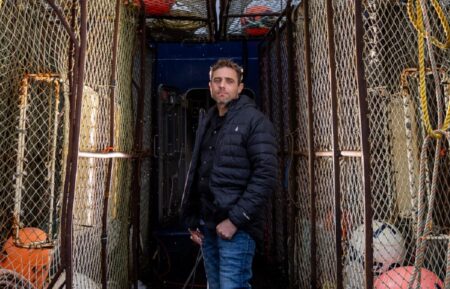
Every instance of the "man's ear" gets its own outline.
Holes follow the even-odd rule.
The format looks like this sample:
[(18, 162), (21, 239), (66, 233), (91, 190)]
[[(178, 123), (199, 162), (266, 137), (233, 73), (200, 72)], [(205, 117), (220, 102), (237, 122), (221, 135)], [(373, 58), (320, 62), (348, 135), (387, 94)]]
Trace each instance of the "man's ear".
[(239, 85), (238, 89), (238, 93), (239, 95), (242, 91), (244, 87), (244, 83), (241, 82)]
[(211, 81), (208, 83), (209, 87), (210, 97), (213, 98), (213, 92), (212, 85)]

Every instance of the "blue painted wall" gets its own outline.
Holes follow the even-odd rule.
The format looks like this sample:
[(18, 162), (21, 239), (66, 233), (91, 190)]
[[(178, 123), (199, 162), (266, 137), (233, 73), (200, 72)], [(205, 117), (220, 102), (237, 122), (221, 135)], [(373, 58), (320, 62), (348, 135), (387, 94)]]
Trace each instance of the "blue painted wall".
[(183, 92), (191, 88), (207, 88), (209, 80), (208, 73), (210, 66), (219, 58), (231, 58), (241, 65), (245, 64), (244, 55), (246, 49), (248, 57), (247, 64), (247, 68), (244, 74), (244, 85), (254, 91), (259, 103), (259, 84), (258, 41), (252, 41), (245, 42), (237, 41), (227, 41), (229, 42), (207, 43), (160, 43), (152, 44), (155, 46), (157, 55), (156, 60), (156, 74), (155, 79), (156, 85), (163, 84), (177, 87)]

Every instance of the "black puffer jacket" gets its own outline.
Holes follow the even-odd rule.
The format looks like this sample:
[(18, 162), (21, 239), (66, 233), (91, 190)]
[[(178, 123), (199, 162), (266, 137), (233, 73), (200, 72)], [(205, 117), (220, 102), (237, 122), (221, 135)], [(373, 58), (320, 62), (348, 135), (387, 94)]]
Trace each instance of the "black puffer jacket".
[[(238, 99), (230, 103), (223, 126), (217, 139), (213, 165), (210, 176), (210, 189), (214, 197), (214, 205), (220, 214), (229, 218), (238, 228), (248, 232), (259, 244), (263, 239), (266, 205), (276, 185), (278, 169), (277, 144), (273, 126), (264, 114), (258, 110), (254, 102), (248, 97), (243, 95)], [(200, 196), (193, 189), (197, 172), (197, 166), (199, 161), (201, 141), (203, 137), (209, 120), (212, 116), (216, 107), (212, 107), (207, 115), (201, 119), (197, 132), (193, 154), (185, 186), (181, 208), (181, 217), (187, 226), (194, 228), (198, 226), (201, 208)]]

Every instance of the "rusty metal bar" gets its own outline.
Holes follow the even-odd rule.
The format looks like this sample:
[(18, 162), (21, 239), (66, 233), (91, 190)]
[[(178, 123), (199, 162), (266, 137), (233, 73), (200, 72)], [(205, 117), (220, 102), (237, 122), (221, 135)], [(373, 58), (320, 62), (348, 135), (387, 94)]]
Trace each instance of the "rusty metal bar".
[(75, 119), (71, 120), (73, 135), (72, 139), (73, 143), (72, 150), (70, 172), (69, 185), (68, 189), (66, 235), (66, 271), (66, 289), (73, 289), (72, 279), (73, 281), (73, 254), (72, 241), (73, 233), (72, 229), (73, 221), (73, 206), (75, 191), (76, 180), (78, 161), (78, 156), (80, 133), (81, 111), (84, 80), (87, 42), (87, 0), (79, 0), (80, 10), (80, 47), (78, 57), (78, 78), (76, 83), (77, 89), (76, 106)]
[(363, 12), (362, 5), (362, 1), (358, 0), (354, 0), (355, 10), (355, 36), (356, 52), (356, 71), (359, 106), (359, 116), (361, 127), (361, 148), (363, 155), (361, 159), (362, 163), (362, 183), (364, 195), (364, 211), (365, 233), (365, 289), (373, 289), (373, 273), (372, 269), (373, 259), (373, 249), (372, 245), (373, 241), (373, 234), (372, 221), (373, 215), (372, 200), (370, 178), (371, 173), (370, 168), (369, 122), (367, 117), (368, 113), (367, 96), (367, 89), (365, 75), (363, 55), (364, 49), (364, 44), (363, 40), (364, 34), (364, 29), (362, 16)]
[(317, 279), (316, 254), (317, 256), (316, 247), (316, 203), (315, 180), (314, 168), (315, 164), (314, 141), (314, 127), (313, 129), (314, 121), (313, 109), (312, 80), (312, 75), (311, 70), (312, 66), (311, 59), (311, 43), (309, 27), (309, 0), (303, 0), (304, 10), (304, 18), (305, 40), (305, 64), (307, 92), (308, 112), (308, 160), (309, 193), (310, 195), (311, 211), (310, 219), (311, 223), (310, 230), (311, 240), (310, 249), (311, 255), (310, 261), (311, 265), (310, 288), (314, 289), (317, 288)]
[[(138, 158), (134, 164), (133, 182), (131, 198), (131, 218), (133, 231), (132, 232), (132, 249), (131, 247), (133, 269), (131, 278), (134, 288), (138, 288), (139, 259), (140, 227), (140, 204), (141, 182), (141, 171), (142, 159)], [(137, 107), (134, 146), (134, 151), (141, 151), (142, 147), (144, 123), (144, 118), (146, 72), (146, 31), (145, 14), (141, 11), (139, 22), (139, 30), (141, 38), (140, 43), (140, 82)]]
[(326, 0), (327, 25), (328, 45), (329, 74), (332, 117), (332, 128), (333, 168), (334, 176), (333, 174), (334, 184), (333, 189), (334, 193), (335, 211), (335, 243), (336, 273), (337, 289), (343, 289), (342, 243), (341, 220), (341, 211), (340, 202), (341, 198), (340, 181), (339, 145), (338, 135), (339, 133), (338, 126), (338, 104), (336, 70), (335, 48), (334, 29), (334, 13), (332, 0)]
[(25, 76), (24, 77), (28, 79), (31, 78), (34, 80), (39, 81), (49, 82), (53, 82), (56, 80), (54, 79), (59, 79), (61, 78), (60, 74), (52, 73), (38, 73), (34, 74), (25, 74)]
[[(114, 136), (115, 134), (115, 105), (117, 69), (117, 56), (119, 32), (120, 10), (121, 2), (120, 0), (116, 0), (115, 11), (114, 27), (112, 49), (111, 71), (110, 80), (110, 109), (109, 146), (114, 148), (115, 142)], [(106, 178), (105, 191), (103, 195), (102, 227), (101, 240), (101, 275), (102, 289), (107, 289), (108, 285), (108, 254), (107, 250), (108, 238), (107, 226), (108, 220), (108, 213), (109, 197), (111, 192), (112, 172), (114, 159), (110, 158), (108, 164)]]
[[(267, 61), (267, 42), (262, 41), (258, 44), (259, 62), (259, 70), (261, 75), (261, 77), (264, 71), (264, 65)], [(264, 105), (264, 100), (262, 95), (261, 94), (260, 103), (260, 104), (264, 113), (267, 114), (266, 108)], [(263, 93), (265, 85), (266, 84), (262, 82), (264, 81), (260, 81), (259, 84), (259, 90), (262, 94)]]
[(78, 39), (77, 39), (73, 30), (69, 25), (67, 21), (60, 8), (55, 4), (54, 0), (45, 0), (49, 6), (51, 6), (53, 10), (57, 16), (59, 20), (60, 20), (63, 27), (69, 35), (71, 42), (74, 43), (75, 46), (79, 46)]
[(213, 41), (214, 39), (215, 31), (214, 27), (215, 23), (215, 10), (214, 10), (212, 2), (215, 2), (212, 0), (206, 0), (207, 10), (208, 25), (209, 29), (209, 41)]
[[(294, 11), (290, 5), (291, 0), (289, 0), (286, 13), (287, 17), (287, 23), (286, 27), (287, 31), (287, 36), (285, 42), (287, 48), (288, 68), (288, 85), (289, 121), (289, 132), (291, 134), (297, 130), (297, 113), (296, 109), (297, 107), (298, 95), (294, 91), (295, 89), (294, 84), (296, 75), (293, 71), (298, 71), (294, 55), (294, 48), (293, 25), (292, 16)], [(293, 236), (295, 229), (295, 205), (289, 200), (287, 211), (288, 219), (290, 223), (288, 229), (288, 235)], [(286, 181), (289, 182), (288, 193), (290, 200), (296, 199), (292, 196), (297, 193), (299, 188), (297, 182), (295, 181), (297, 174), (296, 170), (290, 169), (290, 172), (296, 174), (293, 176), (289, 174), (290, 178)], [(294, 266), (288, 268), (290, 284), (296, 284), (297, 281)], [(294, 244), (288, 244), (288, 248), (289, 250), (288, 255), (291, 260), (291, 264), (294, 264), (294, 257), (295, 255)], [(295, 167), (297, 161), (293, 154), (287, 157), (290, 159), (290, 168)], [(292, 151), (294, 148), (294, 137), (291, 140)], [(292, 238), (290, 242), (294, 242)]]
[(221, 5), (220, 20), (221, 25), (220, 26), (220, 31), (225, 39), (228, 39), (227, 27), (228, 25), (228, 17), (225, 17), (225, 12), (228, 13), (230, 6), (230, 4), (231, 0), (221, 0)]
[(26, 74), (20, 83), (20, 91), (18, 100), (19, 104), (20, 113), (19, 114), (19, 120), (17, 128), (19, 132), (17, 142), (17, 160), (16, 171), (15, 194), (14, 199), (13, 222), (13, 226), (14, 234), (17, 238), (20, 225), (20, 217), (21, 205), (23, 180), (24, 172), (23, 174), (24, 169), (23, 169), (25, 162), (25, 135), (27, 114), (28, 100), (29, 77)]
[[(278, 131), (279, 129), (280, 147), (280, 154), (279, 152), (280, 159), (279, 166), (283, 171), (285, 167), (285, 159), (286, 159), (284, 147), (285, 147), (285, 135), (283, 117), (283, 84), (282, 77), (283, 79), (282, 67), (281, 40), (280, 29), (276, 29), (276, 58), (278, 86), (278, 95), (273, 95), (273, 97), (279, 97), (280, 100), (278, 104), (279, 105), (278, 112), (279, 124)], [(282, 228), (282, 240), (285, 240), (286, 232), (287, 228), (286, 219), (286, 206), (285, 208), (286, 200), (286, 190), (283, 183), (282, 183), (280, 188), (282, 192), (281, 201), (281, 208), (277, 208), (282, 212), (281, 216), (282, 218), (281, 222)], [(283, 268), (287, 268), (287, 258), (283, 256), (282, 260)], [(286, 251), (286, 242), (282, 244), (282, 252), (285, 253)], [(282, 274), (285, 273), (283, 269)]]
[[(69, 189), (70, 172), (73, 147), (73, 130), (69, 128), (68, 140), (69, 138), (67, 158), (66, 156), (65, 175), (61, 213), (61, 259), (62, 267), (66, 267), (66, 258), (68, 254), (66, 246), (67, 217), (71, 217), (66, 213), (67, 209), (67, 204)], [(78, 69), (79, 45), (71, 41), (69, 45), (69, 92), (69, 119), (71, 123), (75, 118), (75, 112), (77, 89)], [(77, 11), (76, 10), (77, 0), (73, 0), (71, 10), (71, 29), (75, 30), (77, 16), (76, 18)]]
[[(36, 74), (25, 74), (20, 83), (19, 103), (20, 113), (18, 128), (19, 132), (17, 141), (18, 145), (17, 150), (17, 159), (15, 193), (15, 200), (13, 216), (14, 241), (15, 245), (25, 248), (33, 248), (49, 246), (53, 246), (54, 244), (52, 236), (54, 199), (54, 185), (50, 189), (50, 211), (47, 236), (46, 240), (38, 242), (33, 242), (25, 244), (19, 239), (19, 231), (21, 222), (20, 213), (22, 211), (21, 206), (23, 184), (25, 157), (26, 138), (27, 122), (26, 122), (29, 103), (28, 91), (31, 84), (34, 81), (44, 82), (54, 86), (55, 108), (53, 134), (56, 137), (58, 128), (58, 110), (60, 99), (60, 85), (61, 79), (59, 74), (47, 73), (40, 73)], [(56, 144), (56, 138), (54, 138), (50, 151), (51, 155), (50, 163), (51, 167), (47, 168), (52, 172), (55, 172)], [(54, 174), (51, 172), (49, 182), (54, 184)]]
[[(270, 111), (266, 111), (266, 114), (270, 119), (273, 123), (273, 99), (271, 96), (273, 95), (272, 90), (272, 86), (270, 82), (267, 86), (268, 90), (267, 94), (267, 98), (266, 102), (268, 103), (268, 110)], [(265, 42), (267, 43), (264, 48), (266, 51), (265, 59), (267, 68), (267, 74), (269, 79), (271, 79), (272, 71), (272, 69), (270, 60), (271, 44), (270, 42)], [(270, 207), (272, 220), (271, 221), (271, 228), (272, 232), (270, 235), (270, 245), (273, 246), (274, 242), (275, 234), (273, 226), (274, 206), (273, 201), (271, 202), (272, 206), (271, 209)], [(266, 255), (272, 257), (273, 249), (273, 247), (268, 247), (271, 250), (266, 252)]]
[[(59, 268), (56, 273), (50, 281), (47, 287), (49, 289), (54, 289), (54, 287), (59, 278), (63, 272), (63, 267), (59, 267)], [(58, 289), (60, 288), (55, 288)]]

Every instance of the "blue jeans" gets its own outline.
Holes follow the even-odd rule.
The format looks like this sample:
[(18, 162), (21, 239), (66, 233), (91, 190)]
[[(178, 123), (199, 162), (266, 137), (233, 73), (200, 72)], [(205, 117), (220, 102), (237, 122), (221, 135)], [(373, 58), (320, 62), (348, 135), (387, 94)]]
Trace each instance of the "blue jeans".
[(238, 230), (231, 240), (225, 240), (218, 237), (215, 230), (204, 228), (204, 238), (202, 242), (202, 248), (205, 270), (208, 282), (208, 289), (251, 289), (250, 280), (252, 277), (252, 263), (255, 252), (255, 242), (245, 231)]

